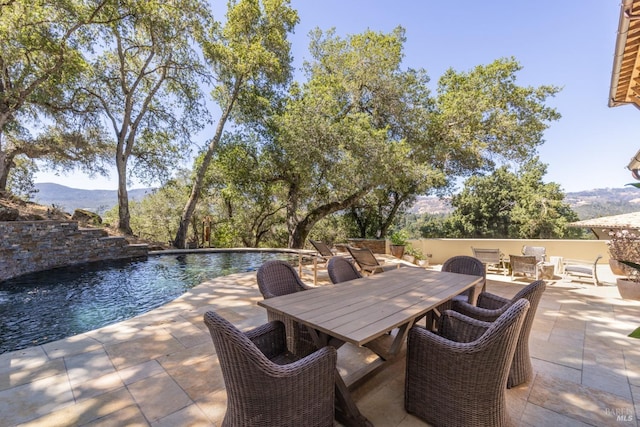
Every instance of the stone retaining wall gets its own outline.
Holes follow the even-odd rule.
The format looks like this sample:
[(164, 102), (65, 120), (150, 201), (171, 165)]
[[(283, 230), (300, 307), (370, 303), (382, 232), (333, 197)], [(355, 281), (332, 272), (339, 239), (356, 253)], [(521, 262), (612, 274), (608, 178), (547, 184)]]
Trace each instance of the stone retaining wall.
[(123, 237), (110, 237), (103, 229), (79, 228), (77, 221), (8, 221), (0, 223), (0, 281), (9, 279), (23, 274), (65, 266), (96, 261), (147, 257), (149, 247), (145, 244), (130, 245)]

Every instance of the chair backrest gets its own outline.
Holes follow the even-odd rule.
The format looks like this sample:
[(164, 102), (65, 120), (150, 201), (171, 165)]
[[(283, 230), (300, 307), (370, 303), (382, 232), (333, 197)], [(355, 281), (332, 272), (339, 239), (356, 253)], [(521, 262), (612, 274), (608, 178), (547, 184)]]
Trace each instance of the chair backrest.
[(271, 298), (277, 296), (289, 294), (307, 289), (307, 287), (300, 279), (295, 269), (287, 262), (279, 260), (272, 260), (264, 263), (257, 271), (257, 280), (259, 289), (265, 299)]
[(535, 256), (538, 263), (539, 262), (544, 262), (546, 257), (546, 248), (544, 247), (534, 246), (530, 246), (524, 245), (522, 250), (522, 254), (526, 256)]
[(360, 278), (363, 277), (362, 276), (355, 267), (350, 261), (344, 258), (339, 256), (335, 256), (330, 259), (327, 266), (328, 274), (330, 278), (331, 282), (335, 284)]
[(316, 250), (318, 251), (321, 256), (326, 257), (331, 257), (334, 255), (329, 246), (325, 243), (321, 241), (317, 241), (315, 240), (309, 239), (309, 241)]
[(480, 276), (486, 279), (486, 270), (482, 262), (477, 258), (464, 255), (460, 255), (449, 258), (442, 265), (441, 271)]
[(501, 256), (500, 249), (494, 249), (478, 248), (472, 247), (473, 256), (478, 259), (485, 264), (499, 264), (501, 261)]
[(358, 265), (362, 268), (380, 266), (380, 264), (373, 253), (370, 249), (366, 247), (362, 248), (347, 246), (349, 252)]
[(513, 272), (526, 273), (535, 274), (536, 272), (538, 262), (536, 256), (530, 255), (531, 256), (510, 255), (510, 262), (511, 268)]

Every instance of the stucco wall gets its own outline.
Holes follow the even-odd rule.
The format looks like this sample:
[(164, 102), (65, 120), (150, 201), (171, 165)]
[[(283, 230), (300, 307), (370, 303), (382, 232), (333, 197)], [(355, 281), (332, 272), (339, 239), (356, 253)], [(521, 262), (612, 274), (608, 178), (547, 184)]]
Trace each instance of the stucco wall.
[(585, 240), (517, 239), (420, 239), (418, 240), (410, 240), (411, 245), (415, 248), (419, 249), (426, 255), (431, 253), (432, 257), (428, 259), (431, 264), (440, 264), (450, 257), (457, 255), (472, 255), (472, 247), (493, 249), (498, 248), (506, 257), (510, 254), (518, 255), (522, 253), (523, 245), (542, 246), (546, 248), (547, 260), (551, 256), (560, 256), (567, 259), (594, 260), (599, 255), (603, 256), (599, 263), (607, 263), (609, 259), (607, 240)]
[(31, 272), (39, 271), (69, 265), (105, 260), (146, 257), (148, 253), (148, 245), (129, 245), (125, 239), (120, 237), (110, 237), (104, 230), (78, 228), (78, 221), (11, 221), (9, 222), (0, 222), (0, 281)]

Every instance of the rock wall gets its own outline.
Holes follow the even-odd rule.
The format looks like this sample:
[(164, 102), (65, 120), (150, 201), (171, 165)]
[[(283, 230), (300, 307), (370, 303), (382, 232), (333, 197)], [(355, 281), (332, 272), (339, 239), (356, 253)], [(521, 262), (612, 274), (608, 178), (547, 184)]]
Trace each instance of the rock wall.
[(131, 245), (124, 238), (109, 236), (103, 229), (79, 228), (77, 221), (7, 221), (0, 223), (0, 281), (9, 279), (27, 273), (82, 263), (109, 260), (146, 257), (148, 253), (148, 246), (139, 244)]
[(360, 248), (368, 247), (373, 253), (384, 254), (386, 253), (386, 239), (359, 239), (351, 238), (347, 239), (349, 244), (355, 247)]

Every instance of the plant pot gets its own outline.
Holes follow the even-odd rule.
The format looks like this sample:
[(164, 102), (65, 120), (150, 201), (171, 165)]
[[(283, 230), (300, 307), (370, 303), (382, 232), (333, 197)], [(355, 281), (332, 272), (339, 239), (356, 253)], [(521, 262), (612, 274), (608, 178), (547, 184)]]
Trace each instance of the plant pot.
[(620, 295), (623, 299), (636, 300), (640, 300), (640, 282), (636, 282), (621, 278), (616, 279), (618, 290)]
[(624, 264), (622, 264), (618, 261), (614, 259), (609, 259), (609, 263), (611, 271), (615, 275), (625, 276), (626, 275), (625, 268)]
[(404, 254), (405, 249), (405, 245), (390, 245), (390, 250), (392, 255), (397, 258), (402, 258)]

